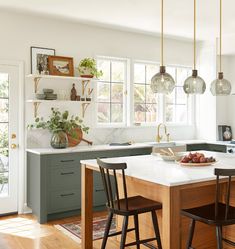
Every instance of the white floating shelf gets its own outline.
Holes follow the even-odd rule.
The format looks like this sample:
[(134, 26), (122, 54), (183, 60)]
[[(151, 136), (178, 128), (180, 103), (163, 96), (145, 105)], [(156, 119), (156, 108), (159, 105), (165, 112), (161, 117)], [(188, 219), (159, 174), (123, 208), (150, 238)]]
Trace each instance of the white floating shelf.
[(44, 79), (55, 79), (70, 80), (87, 81), (97, 81), (100, 79), (92, 78), (76, 77), (68, 76), (64, 76), (48, 75), (40, 75), (34, 74), (30, 74), (26, 76), (26, 78), (30, 78), (33, 79), (37, 78)]
[(92, 101), (79, 101), (63, 100), (47, 100), (33, 99), (29, 99), (25, 101), (28, 103), (69, 103), (67, 102), (76, 104), (80, 103), (82, 104), (85, 103), (92, 103)]

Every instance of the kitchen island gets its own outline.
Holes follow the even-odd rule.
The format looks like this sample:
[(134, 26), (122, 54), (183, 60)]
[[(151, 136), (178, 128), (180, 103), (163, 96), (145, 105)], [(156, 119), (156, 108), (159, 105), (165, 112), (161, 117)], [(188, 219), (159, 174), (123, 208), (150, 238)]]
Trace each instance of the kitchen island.
[[(214, 202), (215, 194), (215, 183), (214, 168), (235, 168), (235, 157), (229, 154), (209, 152), (205, 152), (206, 156), (214, 156), (218, 162), (212, 166), (200, 167), (186, 167), (174, 162), (166, 162), (158, 157), (150, 155), (105, 159), (106, 162), (127, 162), (127, 167), (126, 174), (127, 178), (128, 196), (137, 195), (141, 195), (154, 200), (161, 202), (163, 205), (162, 211), (158, 213), (161, 236), (164, 249), (178, 249), (185, 248), (186, 240), (188, 232), (189, 219), (181, 216), (179, 211), (183, 208), (190, 208)], [(93, 172), (99, 170), (95, 159), (81, 161), (82, 167), (82, 249), (92, 249), (92, 200), (93, 178)], [(210, 227), (201, 223), (197, 223), (193, 245), (196, 249), (216, 248), (215, 227)], [(153, 236), (153, 231), (151, 224), (150, 218), (147, 214), (140, 217), (140, 234), (144, 237)], [(230, 226), (223, 230), (224, 236), (235, 241), (234, 227)], [(231, 204), (235, 206), (235, 198), (233, 198), (235, 191), (235, 182), (232, 182)], [(222, 183), (221, 190), (221, 200), (223, 200), (224, 193), (226, 185)], [(121, 220), (118, 218), (117, 226), (120, 228)], [(224, 248), (233, 248), (226, 245)]]

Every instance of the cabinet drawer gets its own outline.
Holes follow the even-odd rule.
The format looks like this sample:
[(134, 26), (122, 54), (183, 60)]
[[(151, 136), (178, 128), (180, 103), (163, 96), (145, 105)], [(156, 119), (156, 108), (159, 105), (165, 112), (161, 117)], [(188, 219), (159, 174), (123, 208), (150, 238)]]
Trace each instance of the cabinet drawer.
[(75, 165), (77, 166), (71, 165), (62, 165), (64, 166), (52, 167), (50, 169), (50, 178), (49, 186), (50, 184), (50, 189), (66, 189), (70, 188), (78, 186), (77, 187), (79, 188), (81, 184), (81, 169), (80, 165)]
[(72, 190), (56, 191), (51, 191), (49, 195), (48, 202), (48, 213), (52, 213), (56, 212), (73, 210), (82, 208), (81, 207), (81, 193), (80, 189), (70, 189)]
[(49, 165), (53, 167), (64, 166), (76, 166), (80, 165), (80, 157), (75, 153), (70, 153), (68, 154), (63, 154), (50, 156), (49, 161)]

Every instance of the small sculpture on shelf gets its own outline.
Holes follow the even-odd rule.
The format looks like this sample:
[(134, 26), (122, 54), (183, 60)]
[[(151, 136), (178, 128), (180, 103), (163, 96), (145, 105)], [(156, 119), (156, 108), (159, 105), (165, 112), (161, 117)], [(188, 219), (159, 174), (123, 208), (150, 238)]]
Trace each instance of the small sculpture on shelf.
[(71, 86), (73, 86), (71, 90), (71, 94), (70, 97), (71, 101), (76, 101), (77, 99), (77, 92), (75, 88), (75, 84), (73, 82), (73, 85)]

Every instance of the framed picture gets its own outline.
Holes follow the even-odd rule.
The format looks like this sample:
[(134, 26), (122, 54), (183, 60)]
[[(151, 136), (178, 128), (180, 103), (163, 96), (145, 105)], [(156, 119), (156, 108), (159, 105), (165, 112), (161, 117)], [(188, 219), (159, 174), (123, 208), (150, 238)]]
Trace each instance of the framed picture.
[(232, 139), (232, 131), (231, 126), (223, 125), (219, 125), (218, 128), (219, 140), (222, 141), (231, 141)]
[(55, 56), (50, 56), (48, 57), (49, 67), (49, 71), (50, 75), (68, 76), (74, 76), (74, 69), (73, 62), (73, 58), (69, 57)]
[(31, 47), (31, 73), (34, 74), (41, 74), (48, 75), (49, 73), (48, 56), (51, 55), (55, 56), (55, 49), (38, 47)]

